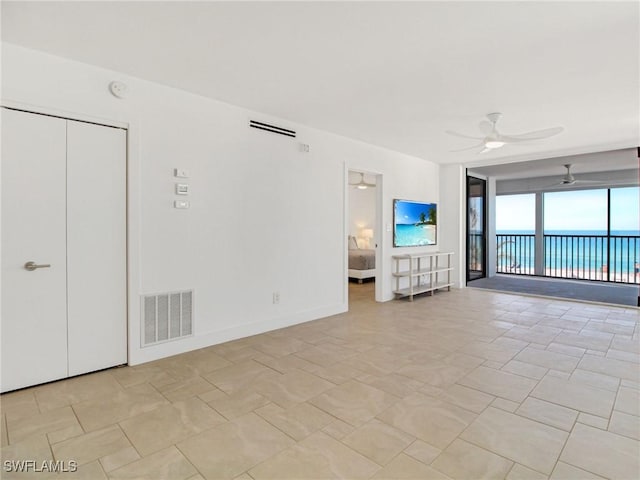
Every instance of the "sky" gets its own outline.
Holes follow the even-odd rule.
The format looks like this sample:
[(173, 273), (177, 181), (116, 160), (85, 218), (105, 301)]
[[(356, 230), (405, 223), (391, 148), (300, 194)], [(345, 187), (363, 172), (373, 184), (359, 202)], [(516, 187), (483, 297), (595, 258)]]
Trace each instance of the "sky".
[[(545, 230), (549, 231), (566, 230), (607, 230), (607, 190), (603, 189), (545, 193), (544, 200)], [(496, 197), (496, 231), (504, 231), (535, 230), (535, 194), (515, 195), (500, 196)], [(640, 200), (638, 187), (611, 188), (611, 231), (622, 230), (640, 230)]]
[(395, 220), (396, 224), (414, 224), (420, 221), (420, 213), (424, 213), (427, 218), (431, 209), (436, 208), (436, 204), (429, 204), (405, 201), (398, 200), (395, 204)]

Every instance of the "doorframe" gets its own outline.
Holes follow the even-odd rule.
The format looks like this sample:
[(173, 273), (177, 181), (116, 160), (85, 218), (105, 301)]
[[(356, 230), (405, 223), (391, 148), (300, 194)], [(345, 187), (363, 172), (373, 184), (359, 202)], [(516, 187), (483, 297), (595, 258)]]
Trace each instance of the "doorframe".
[[(125, 131), (125, 260), (125, 268), (126, 272), (125, 285), (126, 336), (127, 365), (131, 365), (131, 324), (130, 320), (134, 314), (130, 309), (137, 303), (131, 301), (132, 294), (131, 288), (134, 283), (132, 279), (133, 272), (130, 252), (134, 251), (133, 238), (131, 234), (133, 219), (138, 220), (138, 210), (133, 209), (131, 199), (135, 198), (132, 194), (131, 185), (132, 164), (131, 160), (133, 147), (138, 145), (137, 137), (137, 130), (133, 129), (132, 125), (128, 122), (89, 115), (84, 113), (67, 111), (51, 107), (34, 105), (2, 98), (0, 102), (0, 108), (5, 108), (22, 112), (93, 124), (108, 127), (121, 129)], [(0, 277), (0, 286), (2, 280)]]
[(466, 226), (465, 239), (465, 254), (466, 258), (465, 267), (465, 284), (469, 285), (469, 282), (475, 280), (470, 278), (470, 267), (469, 241), (470, 233), (469, 210), (469, 178), (471, 177), (484, 182), (484, 196), (482, 208), (482, 220), (483, 236), (482, 240), (483, 246), (482, 263), (484, 275), (475, 279), (487, 277), (487, 262), (488, 254), (487, 250), (488, 244), (488, 235), (487, 231), (488, 225), (487, 218), (488, 204), (488, 180), (485, 176), (470, 173), (468, 169), (465, 173), (465, 221)]
[(382, 241), (384, 237), (382, 234), (383, 224), (383, 183), (384, 175), (380, 172), (355, 166), (349, 166), (346, 162), (343, 164), (344, 180), (344, 228), (343, 232), (344, 246), (344, 295), (345, 305), (348, 309), (349, 304), (348, 285), (349, 287), (348, 268), (348, 240), (350, 224), (349, 177), (349, 172), (355, 172), (375, 176), (376, 182), (376, 188), (374, 206), (375, 210), (374, 233), (373, 239), (375, 252), (375, 302), (384, 302), (383, 285), (381, 280), (382, 274), (382, 252), (383, 248)]

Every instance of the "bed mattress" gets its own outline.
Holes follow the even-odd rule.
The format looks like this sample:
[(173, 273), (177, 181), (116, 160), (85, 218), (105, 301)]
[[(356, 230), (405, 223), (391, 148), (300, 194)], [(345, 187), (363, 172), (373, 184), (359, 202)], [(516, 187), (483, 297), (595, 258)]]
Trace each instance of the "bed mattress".
[(358, 270), (369, 270), (375, 268), (375, 250), (371, 249), (353, 249), (349, 251), (349, 269)]

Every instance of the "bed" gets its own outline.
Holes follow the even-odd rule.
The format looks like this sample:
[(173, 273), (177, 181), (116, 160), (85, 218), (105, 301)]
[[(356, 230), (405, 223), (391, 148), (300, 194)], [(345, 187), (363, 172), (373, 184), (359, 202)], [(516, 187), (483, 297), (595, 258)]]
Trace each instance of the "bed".
[(375, 277), (375, 250), (371, 249), (362, 249), (358, 248), (356, 237), (349, 237), (348, 264), (348, 278), (358, 279), (358, 283), (362, 283), (364, 279), (373, 278)]

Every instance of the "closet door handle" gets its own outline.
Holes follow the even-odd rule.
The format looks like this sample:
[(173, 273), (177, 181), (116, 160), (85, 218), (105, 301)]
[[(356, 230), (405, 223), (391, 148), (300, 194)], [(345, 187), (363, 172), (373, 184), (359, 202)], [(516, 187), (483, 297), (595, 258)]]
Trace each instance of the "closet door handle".
[(24, 268), (29, 271), (33, 271), (40, 268), (49, 268), (52, 266), (49, 264), (37, 264), (32, 261), (30, 261), (24, 264)]

